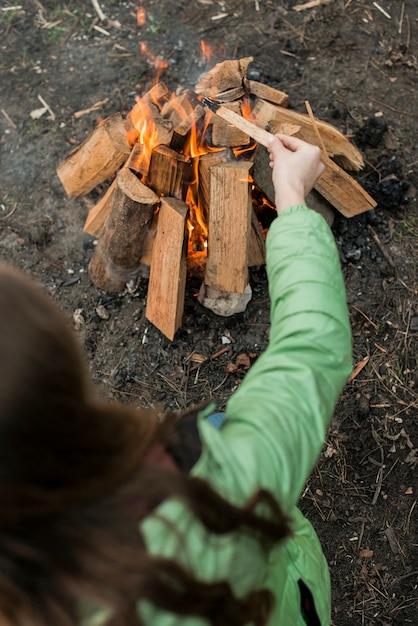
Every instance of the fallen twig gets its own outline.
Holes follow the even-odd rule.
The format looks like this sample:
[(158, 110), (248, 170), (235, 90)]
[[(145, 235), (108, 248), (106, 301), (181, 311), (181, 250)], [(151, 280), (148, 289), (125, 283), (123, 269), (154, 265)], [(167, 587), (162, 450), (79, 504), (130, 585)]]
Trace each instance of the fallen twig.
[(106, 20), (106, 16), (102, 10), (98, 0), (91, 0), (93, 6), (97, 13), (100, 20), (102, 21)]
[(1, 111), (4, 116), (11, 126), (16, 129), (17, 127), (16, 125), (5, 110), (2, 107)]
[(356, 365), (353, 371), (348, 380), (348, 382), (352, 382), (359, 374), (367, 364), (369, 361), (370, 357), (366, 356), (365, 358)]
[(331, 0), (312, 0), (303, 4), (297, 5), (293, 7), (293, 10), (297, 11), (301, 11), (309, 9), (314, 8), (323, 4), (329, 4), (333, 1)]
[(97, 102), (93, 105), (90, 108), (74, 112), (74, 117), (78, 119), (79, 118), (86, 114), (93, 112), (100, 108), (108, 102), (109, 102), (109, 98), (104, 99), (104, 100)]
[(368, 229), (372, 234), (373, 238), (379, 247), (379, 248), (387, 261), (391, 267), (395, 267), (395, 264), (392, 258), (384, 246), (379, 237), (371, 225), (368, 225)]

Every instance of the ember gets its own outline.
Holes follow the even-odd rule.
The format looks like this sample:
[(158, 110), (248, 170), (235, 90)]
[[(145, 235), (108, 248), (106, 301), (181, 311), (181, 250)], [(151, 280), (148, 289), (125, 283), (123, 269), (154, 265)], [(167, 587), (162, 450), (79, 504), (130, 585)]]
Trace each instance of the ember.
[(275, 206), (266, 146), (271, 133), (292, 134), (322, 147), (325, 171), (316, 187), (316, 194), (309, 203), (324, 214), (333, 215), (329, 204), (348, 218), (372, 208), (377, 204), (347, 173), (345, 169), (359, 170), (363, 165), (362, 155), (336, 128), (313, 118), (288, 109), (289, 100), (287, 95), (266, 85), (247, 79), (247, 69), (252, 57), (236, 61), (224, 61), (205, 74), (192, 91), (170, 96), (167, 88), (161, 81), (140, 98), (124, 120), (118, 113), (107, 119), (57, 167), (57, 173), (69, 196), (81, 196), (113, 176), (108, 191), (88, 215), (84, 230), (100, 239), (89, 267), (90, 276), (96, 285), (107, 291), (120, 291), (147, 266), (150, 271), (146, 317), (171, 340), (181, 324), (187, 271), (198, 265), (203, 275), (200, 301), (218, 314), (229, 315), (244, 309), (251, 296), (247, 267), (262, 265), (265, 260), (264, 240), (266, 225), (260, 223), (256, 214), (257, 200), (262, 195), (264, 206)]

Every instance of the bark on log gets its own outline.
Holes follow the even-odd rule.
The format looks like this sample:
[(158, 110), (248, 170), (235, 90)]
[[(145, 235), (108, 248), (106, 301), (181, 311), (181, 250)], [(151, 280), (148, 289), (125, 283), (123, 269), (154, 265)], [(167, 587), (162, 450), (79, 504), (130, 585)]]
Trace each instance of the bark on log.
[(248, 249), (251, 225), (252, 198), (249, 180), (252, 163), (241, 161), (212, 167), (210, 171), (210, 197), (208, 257), (205, 275), (205, 284), (226, 292), (243, 293), (248, 283)]
[(73, 197), (87, 194), (99, 184), (111, 176), (123, 164), (130, 152), (130, 148), (126, 132), (126, 126), (122, 116), (118, 113), (104, 120), (83, 143), (70, 153), (57, 167), (57, 174), (61, 181), (68, 196)]
[(158, 227), (153, 247), (153, 261), (151, 265), (146, 311), (146, 316), (169, 340), (173, 340), (175, 333), (181, 325), (184, 307), (187, 267), (186, 263), (187, 249), (186, 223), (188, 207), (185, 203), (173, 198), (162, 198), (158, 221)]
[(89, 273), (94, 283), (105, 291), (118, 292), (123, 290), (127, 282), (135, 277), (139, 267), (145, 240), (155, 211), (159, 203), (159, 198), (153, 191), (141, 183), (133, 173), (127, 168), (123, 168), (118, 174), (113, 198), (112, 207), (103, 228), (103, 235), (100, 239), (89, 265)]

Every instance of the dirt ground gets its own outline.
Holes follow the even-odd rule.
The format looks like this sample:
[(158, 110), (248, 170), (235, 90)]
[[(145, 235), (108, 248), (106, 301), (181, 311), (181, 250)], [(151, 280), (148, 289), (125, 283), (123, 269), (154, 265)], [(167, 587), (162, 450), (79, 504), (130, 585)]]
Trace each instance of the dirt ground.
[[(85, 345), (93, 378), (106, 396), (176, 410), (213, 397), (221, 408), (268, 342), (269, 304), (264, 267), (251, 272), (253, 298), (245, 312), (226, 319), (216, 316), (197, 302), (198, 281), (190, 276), (187, 285), (186, 308), (182, 326), (171, 343), (145, 319), (147, 280), (141, 279), (135, 288), (117, 295), (102, 292), (91, 283), (87, 270), (95, 240), (82, 232), (87, 212), (103, 192), (104, 186), (79, 199), (68, 199), (54, 170), (71, 149), (85, 139), (101, 119), (116, 112), (126, 113), (155, 80), (157, 59), (169, 61), (161, 77), (172, 90), (193, 87), (200, 75), (217, 61), (251, 55), (250, 77), (288, 92), (292, 107), (305, 113), (304, 101), (308, 99), (317, 117), (335, 125), (361, 149), (368, 165), (356, 178), (379, 202), (377, 210), (349, 220), (337, 215), (333, 226), (344, 272), (353, 331), (355, 364), (364, 365), (342, 393), (322, 454), (301, 498), (300, 506), (315, 525), (330, 564), (333, 588), (333, 621), (336, 626), (417, 624), (418, 605), (418, 479), (418, 379), (417, 356), (418, 318), (417, 280), (418, 216), (416, 201), (418, 142), (415, 127), (416, 115), (418, 6), (415, 0), (333, 0), (299, 11), (295, 0), (150, 0), (136, 1), (99, 0), (106, 19), (101, 20), (92, 1), (4, 0), (0, 3), (0, 256), (42, 281), (61, 308), (67, 311)], [(213, 54), (209, 66), (202, 56), (201, 40), (212, 46)], [(146, 20), (143, 26), (136, 25), (138, 4)], [(141, 42), (146, 43), (155, 60), (141, 53)], [(230, 350), (213, 359), (228, 338)], [(77, 117), (73, 114), (100, 103), (97, 109)], [(49, 109), (36, 119), (30, 113), (48, 105)], [(206, 359), (198, 364), (189, 357), (194, 352)]]

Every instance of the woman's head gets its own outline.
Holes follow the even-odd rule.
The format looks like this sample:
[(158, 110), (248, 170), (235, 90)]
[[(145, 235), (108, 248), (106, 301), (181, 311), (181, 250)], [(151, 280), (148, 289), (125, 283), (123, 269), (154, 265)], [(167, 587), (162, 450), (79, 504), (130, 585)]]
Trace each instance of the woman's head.
[(23, 274), (5, 265), (0, 265), (0, 511), (4, 509), (4, 497), (8, 496), (8, 514), (12, 516), (14, 509), (20, 516), (57, 510), (63, 506), (91, 497), (101, 490), (108, 488), (134, 470), (159, 428), (159, 420), (155, 413), (148, 411), (146, 421), (128, 412), (123, 429), (118, 422), (124, 417), (115, 418), (112, 406), (104, 406), (97, 401), (88, 384), (82, 352), (66, 319), (39, 285)]
[[(77, 623), (75, 608), (79, 597), (92, 599), (112, 608), (112, 625), (133, 625), (137, 621), (135, 608), (137, 599), (144, 598), (181, 616), (200, 615), (213, 624), (234, 626), (247, 623), (249, 615), (256, 624), (265, 624), (272, 601), (269, 592), (260, 590), (238, 601), (226, 582), (203, 583), (173, 560), (167, 561), (147, 554), (138, 523), (168, 497), (179, 497), (211, 533), (223, 534), (243, 530), (259, 535), (260, 540), (277, 541), (289, 534), (287, 520), (272, 497), (260, 492), (242, 509), (233, 506), (212, 490), (206, 482), (161, 465), (150, 451), (171, 439), (173, 416), (162, 417), (157, 411), (131, 409), (98, 401), (89, 386), (81, 352), (67, 321), (40, 287), (23, 274), (0, 264), (0, 623), (4, 617), (10, 624), (72, 626)], [(272, 510), (272, 519), (261, 518), (253, 510), (262, 501)]]

